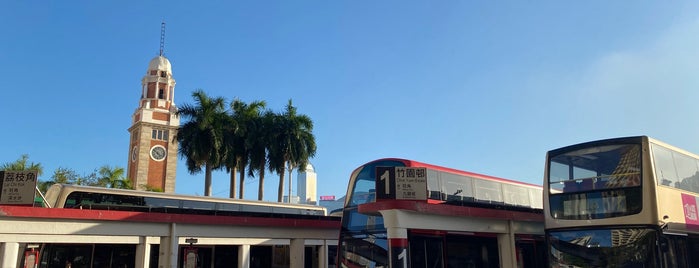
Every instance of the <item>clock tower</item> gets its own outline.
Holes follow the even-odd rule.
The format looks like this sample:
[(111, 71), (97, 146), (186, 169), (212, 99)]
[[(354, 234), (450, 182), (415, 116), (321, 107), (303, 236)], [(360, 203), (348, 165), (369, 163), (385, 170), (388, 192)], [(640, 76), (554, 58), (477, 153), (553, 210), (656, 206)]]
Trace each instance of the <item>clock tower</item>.
[(163, 56), (163, 36), (161, 31), (161, 43), (160, 54), (150, 61), (145, 75), (142, 79), (141, 94), (138, 107), (132, 117), (132, 125), (128, 130), (130, 134), (128, 165), (127, 176), (136, 190), (159, 189), (172, 194), (175, 190), (175, 184), (178, 144), (174, 139), (179, 126), (179, 119), (176, 113), (177, 109), (174, 103), (174, 96), (175, 80), (172, 75), (172, 69), (169, 60)]

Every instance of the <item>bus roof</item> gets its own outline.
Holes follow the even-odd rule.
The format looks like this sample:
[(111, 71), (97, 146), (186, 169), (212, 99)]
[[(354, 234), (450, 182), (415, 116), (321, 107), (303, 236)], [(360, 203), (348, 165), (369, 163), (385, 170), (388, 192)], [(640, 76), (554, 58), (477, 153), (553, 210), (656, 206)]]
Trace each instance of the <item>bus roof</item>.
[(383, 158), (364, 163), (360, 168), (375, 162), (386, 161), (398, 161), (404, 163), (408, 167), (423, 167), (435, 170), (457, 174), (466, 176), (470, 176), (478, 178), (497, 181), (505, 183), (512, 184), (526, 185), (536, 187), (541, 187), (541, 185), (534, 184), (518, 181), (496, 177), (477, 173), (460, 170), (455, 169), (421, 162), (406, 159), (398, 158)]
[(605, 139), (580, 143), (559, 148), (551, 150), (547, 153), (550, 155), (558, 155), (563, 153), (591, 147), (592, 146), (596, 146), (613, 145), (625, 143), (641, 143), (645, 139), (650, 139), (646, 136), (630, 136), (628, 137), (624, 137)]

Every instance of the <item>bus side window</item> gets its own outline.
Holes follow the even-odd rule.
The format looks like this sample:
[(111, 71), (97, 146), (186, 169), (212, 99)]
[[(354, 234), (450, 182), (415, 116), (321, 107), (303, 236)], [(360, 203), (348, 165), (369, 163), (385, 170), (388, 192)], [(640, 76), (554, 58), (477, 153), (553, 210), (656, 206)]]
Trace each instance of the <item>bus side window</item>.
[(566, 192), (574, 192), (578, 191), (578, 185), (576, 181), (572, 180), (569, 180), (564, 182), (564, 187), (563, 191)]
[(685, 267), (694, 267), (692, 266), (688, 266), (688, 260), (687, 258), (689, 250), (687, 240), (684, 236), (677, 236), (669, 235), (667, 236), (660, 236), (658, 240), (659, 240), (659, 245), (662, 255), (662, 259), (666, 267), (676, 267), (680, 268)]
[(687, 258), (691, 266), (689, 267), (699, 267), (699, 237), (695, 236), (689, 236), (687, 240), (686, 247)]
[(595, 183), (595, 189), (605, 189), (606, 187), (606, 185), (607, 181), (600, 179), (598, 179)]
[(582, 181), (581, 181), (579, 185), (579, 190), (584, 191), (588, 191), (593, 189), (593, 183), (591, 179), (586, 179)]

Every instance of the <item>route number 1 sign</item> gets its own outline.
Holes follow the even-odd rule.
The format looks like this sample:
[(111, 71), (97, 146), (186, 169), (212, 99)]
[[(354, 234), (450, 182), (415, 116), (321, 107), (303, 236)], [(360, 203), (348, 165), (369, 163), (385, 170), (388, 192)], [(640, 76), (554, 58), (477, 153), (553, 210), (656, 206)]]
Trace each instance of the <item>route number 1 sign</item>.
[(379, 199), (412, 200), (427, 200), (427, 184), (426, 180), (427, 174), (426, 168), (416, 167), (376, 167), (376, 192), (378, 200)]

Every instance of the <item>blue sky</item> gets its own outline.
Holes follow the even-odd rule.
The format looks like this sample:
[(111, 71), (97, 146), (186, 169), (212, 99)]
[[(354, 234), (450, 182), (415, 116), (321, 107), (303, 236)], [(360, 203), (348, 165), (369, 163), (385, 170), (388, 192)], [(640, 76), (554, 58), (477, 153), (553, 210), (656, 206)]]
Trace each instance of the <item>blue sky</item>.
[[(192, 103), (191, 92), (201, 88), (210, 95), (247, 101), (265, 100), (270, 108), (280, 112), (288, 99), (314, 120), (318, 152), (312, 162), (318, 171), (318, 195), (344, 195), (351, 170), (366, 162), (382, 157), (399, 157), (541, 185), (546, 151), (577, 142), (630, 135), (648, 135), (699, 154), (699, 108), (699, 5), (691, 1), (658, 2), (618, 1), (399, 1), (210, 1), (202, 4), (188, 1), (150, 1), (126, 4), (122, 1), (4, 1), (0, 3), (0, 108), (2, 119), (0, 138), (0, 163), (13, 161), (25, 153), (45, 167), (45, 180), (59, 167), (68, 167), (84, 175), (105, 164), (127, 167), (130, 120), (140, 97), (141, 80), (149, 62), (158, 53), (161, 21), (167, 22), (165, 53), (173, 65), (176, 104)], [(182, 159), (178, 165), (176, 193), (203, 195), (203, 174), (189, 175)], [(215, 172), (212, 192), (218, 196), (228, 196), (228, 174)], [(267, 175), (264, 200), (276, 200), (277, 175)], [(256, 199), (257, 179), (247, 179), (246, 198)]]

